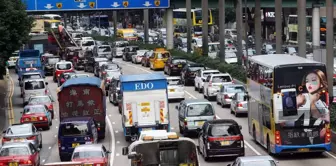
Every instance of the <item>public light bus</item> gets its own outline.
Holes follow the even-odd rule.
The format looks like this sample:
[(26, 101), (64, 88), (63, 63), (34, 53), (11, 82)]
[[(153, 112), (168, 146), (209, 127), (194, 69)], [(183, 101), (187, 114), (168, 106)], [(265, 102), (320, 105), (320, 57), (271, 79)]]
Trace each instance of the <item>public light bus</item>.
[[(176, 28), (175, 29), (175, 34), (186, 33), (187, 31), (186, 27), (187, 25), (187, 19), (186, 12), (186, 8), (182, 8), (178, 9), (174, 9), (173, 12), (173, 23)], [(202, 35), (202, 10), (201, 8), (197, 8), (195, 9), (191, 9), (191, 17), (192, 23), (193, 29), (192, 27), (193, 33), (196, 36)], [(213, 21), (212, 12), (209, 8), (208, 13), (208, 24), (209, 26), (213, 25)]]
[(281, 54), (276, 54), (272, 55), (260, 55), (249, 58), (247, 79), (248, 101), (248, 123), (250, 135), (259, 143), (266, 148), (269, 153), (275, 154), (313, 152), (320, 153), (331, 150), (331, 142), (329, 103), (328, 88), (326, 70), (326, 66), (322, 63), (296, 56)]
[[(286, 40), (288, 43), (297, 45), (298, 43), (298, 20), (297, 15), (289, 15), (287, 22), (286, 33)], [(307, 32), (306, 34), (307, 44), (310, 45), (312, 44), (312, 16), (306, 16), (306, 24), (307, 24), (306, 28)], [(321, 17), (320, 20), (320, 37), (321, 45), (325, 45), (326, 39), (326, 17)]]

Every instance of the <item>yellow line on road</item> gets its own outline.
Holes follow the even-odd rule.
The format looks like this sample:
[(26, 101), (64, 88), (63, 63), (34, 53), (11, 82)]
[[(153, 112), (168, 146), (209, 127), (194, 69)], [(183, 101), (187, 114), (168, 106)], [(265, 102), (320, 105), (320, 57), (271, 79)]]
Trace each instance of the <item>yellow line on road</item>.
[(10, 82), (10, 83), (9, 100), (8, 98), (9, 102), (9, 107), (8, 111), (9, 115), (8, 113), (9, 117), (9, 123), (10, 125), (14, 124), (15, 120), (14, 110), (13, 108), (12, 99), (14, 92), (14, 82), (12, 78), (10, 77), (12, 76), (9, 76)]

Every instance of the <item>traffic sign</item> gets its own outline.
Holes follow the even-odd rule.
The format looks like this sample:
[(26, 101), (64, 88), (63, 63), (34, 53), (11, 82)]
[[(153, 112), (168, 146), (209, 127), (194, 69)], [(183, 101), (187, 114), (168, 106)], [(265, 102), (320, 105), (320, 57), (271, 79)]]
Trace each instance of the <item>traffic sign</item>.
[(89, 10), (101, 10), (122, 9), (137, 9), (160, 8), (169, 8), (170, 6), (170, 0), (21, 0), (26, 4), (27, 8), (26, 12), (27, 11), (63, 11)]

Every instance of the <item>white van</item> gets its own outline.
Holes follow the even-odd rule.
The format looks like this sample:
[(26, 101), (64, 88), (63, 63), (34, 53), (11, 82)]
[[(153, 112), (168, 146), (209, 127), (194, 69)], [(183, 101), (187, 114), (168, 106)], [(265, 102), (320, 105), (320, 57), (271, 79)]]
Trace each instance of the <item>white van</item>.
[(44, 82), (46, 81), (43, 79), (25, 79), (23, 85), (23, 102), (25, 106), (27, 104), (30, 97), (33, 96), (41, 96), (48, 95), (48, 91), (47, 88), (48, 82)]
[(87, 39), (89, 40), (80, 40), (79, 42), (79, 46), (81, 49), (81, 50), (85, 51), (87, 50), (92, 51), (95, 46), (96, 46), (96, 42), (93, 40)]

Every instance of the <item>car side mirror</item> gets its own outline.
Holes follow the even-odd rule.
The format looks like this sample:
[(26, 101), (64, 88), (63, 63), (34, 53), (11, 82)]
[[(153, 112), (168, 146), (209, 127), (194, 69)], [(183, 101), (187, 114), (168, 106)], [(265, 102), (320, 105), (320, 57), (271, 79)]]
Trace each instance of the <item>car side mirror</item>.
[(23, 87), (23, 84), (21, 84), (18, 86)]
[(206, 81), (203, 77), (202, 80), (204, 83)]
[(136, 152), (132, 152), (132, 153), (128, 155), (128, 159), (137, 160), (141, 159), (141, 154), (137, 154)]
[(20, 112), (20, 114), (23, 114), (23, 112)]
[(231, 166), (231, 164), (226, 165), (229, 166)]
[(20, 81), (20, 78), (18, 78), (18, 81)]
[(110, 151), (106, 151), (107, 154), (110, 154), (112, 152)]
[(123, 147), (122, 150), (122, 155), (125, 155), (123, 156), (128, 155), (128, 147)]
[(242, 126), (240, 125), (239, 124), (239, 129), (242, 130)]
[(2, 133), (5, 134), (6, 133), (6, 129), (5, 131), (4, 129)]
[(48, 82), (45, 82), (46, 85), (48, 85)]
[(39, 153), (41, 149), (39, 148), (37, 148), (37, 150)]
[(177, 110), (180, 108), (176, 105), (175, 108)]

